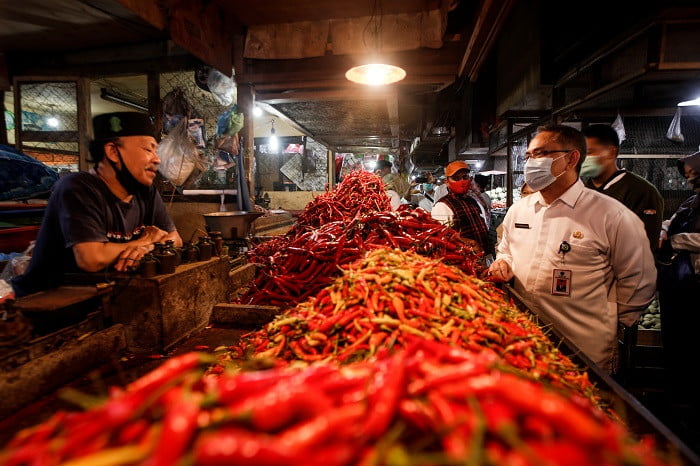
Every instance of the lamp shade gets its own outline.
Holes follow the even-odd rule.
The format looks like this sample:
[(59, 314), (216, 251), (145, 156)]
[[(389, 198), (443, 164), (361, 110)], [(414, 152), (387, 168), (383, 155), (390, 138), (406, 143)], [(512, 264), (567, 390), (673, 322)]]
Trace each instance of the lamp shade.
[(405, 70), (397, 66), (385, 64), (373, 63), (375, 64), (367, 64), (354, 67), (348, 70), (345, 75), (348, 80), (361, 84), (376, 86), (389, 84), (397, 82), (405, 78), (406, 74)]

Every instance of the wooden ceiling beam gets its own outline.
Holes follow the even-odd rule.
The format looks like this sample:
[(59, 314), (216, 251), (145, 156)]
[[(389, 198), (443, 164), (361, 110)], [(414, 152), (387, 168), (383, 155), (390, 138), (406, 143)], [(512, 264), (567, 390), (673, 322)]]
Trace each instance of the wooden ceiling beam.
[[(360, 86), (344, 78), (340, 79), (323, 79), (303, 81), (284, 81), (256, 83), (254, 88), (260, 93), (276, 91), (281, 92), (293, 89), (314, 89), (318, 90), (331, 89), (354, 89)], [(402, 91), (411, 86), (420, 86), (431, 85), (440, 86), (454, 82), (456, 75), (452, 74), (446, 74), (444, 75), (409, 75), (403, 80), (393, 86), (402, 90)]]
[[(288, 0), (268, 0), (261, 2), (235, 2), (228, 0), (215, 0), (226, 12), (242, 24), (249, 26), (254, 25), (286, 23), (299, 18), (309, 21), (315, 21), (342, 18), (362, 17), (371, 15), (373, 6), (371, 1), (343, 0), (296, 0), (292, 2)], [(382, 0), (381, 8), (383, 14), (414, 13), (440, 8), (447, 0)]]
[[(345, 70), (322, 70), (306, 69), (302, 71), (282, 72), (251, 73), (245, 75), (245, 82), (257, 86), (261, 84), (278, 83), (290, 83), (301, 81), (311, 81), (334, 80), (338, 82), (342, 82), (346, 81), (344, 77)], [(442, 82), (449, 77), (451, 83), (454, 79), (454, 65), (431, 65), (419, 68), (415, 67), (407, 69), (407, 78), (401, 82), (414, 83), (419, 80), (434, 82), (429, 80), (440, 80)]]
[(491, 50), (500, 31), (511, 10), (514, 5), (516, 0), (504, 0), (500, 1), (488, 0), (483, 0), (473, 26), (471, 32), (466, 48), (458, 69), (458, 75), (461, 76), (466, 74), (471, 81), (475, 81), (481, 66)]
[(274, 105), (285, 103), (297, 102), (316, 101), (320, 100), (324, 101), (343, 100), (381, 100), (385, 99), (391, 94), (387, 91), (374, 88), (358, 88), (350, 88), (333, 90), (293, 92), (275, 93), (256, 93), (257, 100), (263, 102)]

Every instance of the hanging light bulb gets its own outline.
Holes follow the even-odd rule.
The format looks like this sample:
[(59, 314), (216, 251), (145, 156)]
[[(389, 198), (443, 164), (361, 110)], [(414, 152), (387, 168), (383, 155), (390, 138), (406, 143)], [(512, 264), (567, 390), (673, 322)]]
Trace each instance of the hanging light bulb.
[(397, 82), (405, 78), (406, 74), (405, 70), (397, 66), (387, 64), (373, 63), (354, 67), (348, 70), (345, 75), (348, 80), (361, 84), (376, 86), (389, 84)]
[[(350, 68), (345, 74), (346, 78), (351, 81), (361, 84), (373, 86), (378, 86), (390, 84), (400, 81), (406, 77), (406, 72), (402, 67), (384, 63), (385, 59), (375, 58), (368, 63)], [(373, 10), (368, 22), (363, 32), (363, 41), (367, 47), (364, 36), (366, 32), (370, 31), (372, 35), (371, 44), (374, 49), (374, 56), (379, 58), (381, 50), (381, 21), (382, 13), (381, 0), (375, 0)], [(378, 18), (377, 11), (379, 12)]]
[(54, 128), (58, 127), (59, 123), (58, 119), (54, 117), (51, 117), (47, 119), (47, 123), (50, 127)]
[(278, 139), (276, 135), (276, 131), (274, 127), (274, 120), (271, 120), (271, 126), (270, 135), (268, 143), (270, 147), (271, 150), (276, 153), (278, 151), (279, 145)]

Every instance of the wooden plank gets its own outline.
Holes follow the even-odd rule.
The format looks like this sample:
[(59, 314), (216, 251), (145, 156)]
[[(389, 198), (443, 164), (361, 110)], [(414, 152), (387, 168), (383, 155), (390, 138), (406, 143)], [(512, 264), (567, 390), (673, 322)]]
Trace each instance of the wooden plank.
[(215, 305), (212, 312), (211, 323), (228, 324), (233, 324), (245, 327), (263, 325), (273, 320), (273, 318), (281, 313), (281, 309), (276, 306), (267, 306), (221, 303)]
[(86, 78), (80, 78), (77, 83), (76, 94), (77, 100), (78, 133), (79, 153), (78, 164), (79, 170), (84, 171), (88, 170), (90, 165), (89, 158), (90, 160), (89, 145), (93, 138), (93, 129), (91, 119), (91, 102), (90, 81)]
[[(257, 92), (260, 95), (265, 92), (293, 90), (298, 89), (316, 89), (320, 90), (339, 89), (354, 89), (358, 84), (352, 83), (343, 77), (335, 79), (324, 79), (295, 81), (291, 80), (259, 83), (254, 83)], [(439, 85), (450, 84), (455, 81), (456, 74), (447, 74), (441, 75), (419, 75), (411, 74), (394, 86), (403, 88), (412, 85)]]
[(54, 311), (98, 297), (110, 292), (112, 287), (80, 286), (64, 286), (43, 291), (17, 299), (14, 306), (19, 310), (25, 313)]
[(21, 140), (24, 142), (79, 142), (79, 131), (21, 131)]
[(266, 94), (262, 93), (257, 93), (258, 101), (274, 105), (283, 103), (315, 101), (320, 100), (324, 101), (345, 100), (385, 100), (396, 93), (380, 88), (370, 88), (357, 85), (350, 88), (334, 90), (304, 91), (298, 92), (270, 93)]
[(483, 28), (488, 26), (485, 24), (487, 15), (492, 3), (492, 0), (482, 0), (477, 17), (473, 27), (471, 29), (470, 37), (460, 64), (457, 73), (459, 76), (463, 76), (468, 63), (473, 60), (473, 56), (478, 52), (478, 38)]
[[(293, 0), (267, 0), (260, 2), (239, 2), (227, 0), (214, 0), (228, 12), (240, 20), (244, 24), (248, 26), (266, 24), (285, 23), (296, 18), (303, 18), (309, 21), (316, 21), (337, 18), (363, 17), (372, 13), (373, 2), (352, 0)], [(383, 14), (413, 13), (436, 9), (447, 3), (447, 0), (382, 0), (381, 9)]]
[(241, 141), (245, 175), (249, 188), (249, 193), (255, 193), (254, 186), (254, 128), (255, 124), (254, 120), (255, 94), (255, 89), (251, 86), (247, 84), (237, 84), (237, 104), (238, 108), (244, 115), (244, 126), (239, 132), (239, 136)]
[(38, 358), (34, 359), (11, 371), (5, 371), (0, 378), (0, 391), (3, 395), (0, 399), (0, 418), (4, 418), (43, 396), (47, 395), (63, 385), (83, 376), (96, 367), (118, 357), (125, 348), (125, 328), (118, 324), (90, 335), (80, 341), (71, 341), (58, 349)]
[(166, 13), (159, 5), (160, 2), (156, 0), (117, 0), (120, 4), (137, 15), (137, 16), (158, 29), (163, 30), (167, 27), (168, 21)]
[[(273, 71), (262, 73), (257, 73), (254, 71), (246, 76), (245, 81), (252, 84), (257, 85), (261, 83), (279, 83), (299, 81), (314, 81), (331, 79), (340, 81), (345, 80), (345, 73), (350, 67), (344, 68), (340, 67), (333, 70), (316, 69), (300, 66), (296, 68), (302, 71), (278, 72)], [(453, 64), (437, 64), (433, 65), (414, 66), (406, 68), (407, 74), (407, 78), (400, 83), (415, 83), (419, 81), (430, 83), (437, 83), (450, 82), (454, 81), (454, 75), (455, 68)]]
[(244, 52), (244, 58), (263, 59), (295, 59), (325, 56), (330, 24), (329, 21), (300, 21), (291, 23), (258, 25), (249, 28), (246, 36)]
[[(334, 54), (341, 55), (375, 53), (380, 54), (399, 51), (416, 50), (422, 47), (437, 49), (443, 45), (442, 37), (446, 27), (446, 16), (438, 9), (411, 13), (403, 13), (391, 15), (385, 14), (378, 19), (373, 19), (369, 16), (357, 18), (343, 18), (335, 19), (330, 22), (330, 42)], [(373, 29), (376, 25), (378, 30), (376, 38)]]
[(485, 32), (485, 36), (480, 47), (478, 47), (478, 51), (470, 68), (468, 75), (470, 81), (475, 82), (478, 76), (480, 69), (490, 52), (504, 23), (516, 0), (505, 0), (492, 10), (494, 18), (489, 18), (491, 25)]
[(233, 65), (232, 60), (232, 39), (225, 21), (225, 15), (220, 6), (212, 3), (205, 3), (201, 4), (195, 3), (179, 2), (177, 7), (171, 11), (169, 30), (172, 40), (191, 53), (228, 76), (232, 76)]

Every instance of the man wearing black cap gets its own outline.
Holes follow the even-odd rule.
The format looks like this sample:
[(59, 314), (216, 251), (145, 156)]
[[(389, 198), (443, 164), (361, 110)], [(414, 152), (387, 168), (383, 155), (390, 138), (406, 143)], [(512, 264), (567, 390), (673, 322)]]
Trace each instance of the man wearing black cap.
[(112, 267), (121, 272), (134, 270), (143, 256), (153, 248), (153, 243), (172, 239), (178, 247), (182, 241), (153, 183), (160, 161), (158, 157), (154, 126), (147, 115), (134, 112), (118, 112), (96, 116), (93, 120), (95, 138), (90, 147), (95, 169), (65, 176), (56, 183), (45, 213), (44, 218), (27, 272), (13, 281), (16, 296), (21, 296), (59, 286), (63, 283), (65, 273), (96, 272)]

